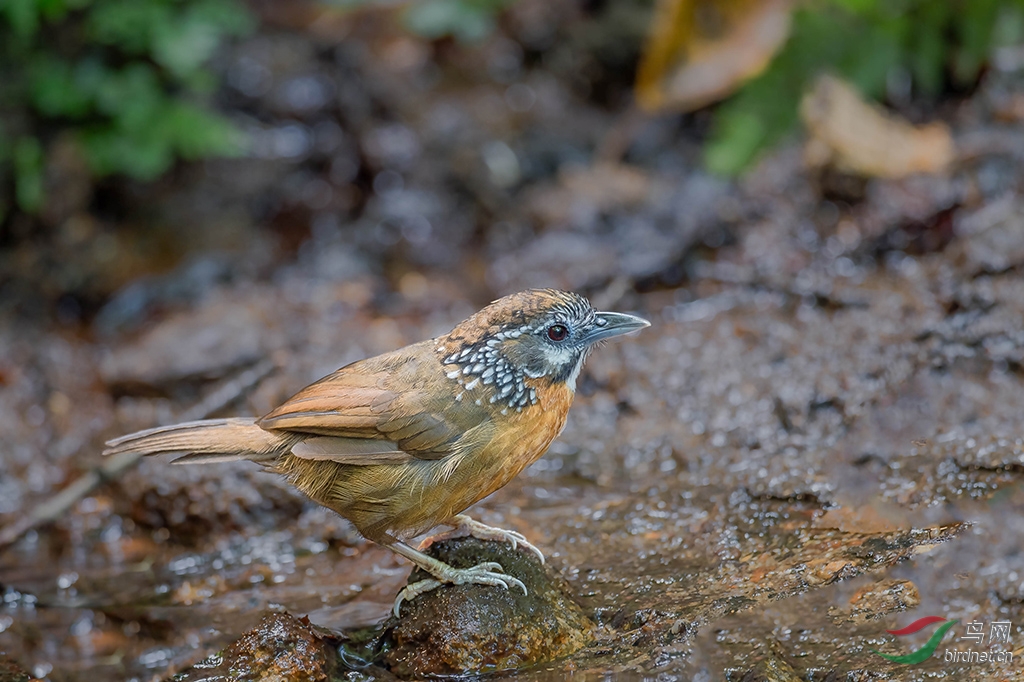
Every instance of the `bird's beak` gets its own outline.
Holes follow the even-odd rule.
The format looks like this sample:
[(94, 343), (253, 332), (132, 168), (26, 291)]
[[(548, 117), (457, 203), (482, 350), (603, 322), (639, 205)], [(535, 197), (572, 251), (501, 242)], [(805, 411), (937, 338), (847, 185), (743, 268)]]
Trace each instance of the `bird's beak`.
[(612, 312), (597, 312), (593, 326), (586, 334), (584, 340), (588, 344), (612, 337), (629, 333), (650, 326), (650, 322), (642, 318), (622, 313)]

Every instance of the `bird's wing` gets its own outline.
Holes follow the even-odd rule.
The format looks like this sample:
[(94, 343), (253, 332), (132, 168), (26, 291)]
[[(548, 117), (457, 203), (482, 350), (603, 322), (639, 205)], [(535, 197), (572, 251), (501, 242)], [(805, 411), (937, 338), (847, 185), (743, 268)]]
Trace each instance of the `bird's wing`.
[(318, 435), (370, 439), (383, 437), (377, 427), (382, 414), (386, 414), (398, 396), (383, 386), (386, 377), (361, 371), (357, 365), (343, 368), (306, 387), (257, 422), (260, 427), (270, 430), (286, 430)]
[(349, 365), (307, 387), (257, 422), (264, 429), (293, 431), (314, 435), (291, 450), (294, 455), (309, 459), (329, 459), (350, 464), (375, 464), (401, 462), (410, 459), (440, 459), (486, 442), (492, 436), (487, 411), (469, 401), (455, 403), (452, 389), (432, 351), (432, 342), (424, 342), (399, 351)]

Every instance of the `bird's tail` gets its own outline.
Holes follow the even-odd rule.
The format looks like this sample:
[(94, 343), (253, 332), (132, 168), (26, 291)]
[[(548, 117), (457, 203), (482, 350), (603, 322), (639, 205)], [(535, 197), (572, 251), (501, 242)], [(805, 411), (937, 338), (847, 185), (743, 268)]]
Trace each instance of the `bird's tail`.
[(301, 437), (296, 434), (287, 432), (274, 432), (265, 430), (256, 425), (253, 419), (232, 418), (194, 421), (140, 431), (107, 442), (103, 455), (113, 455), (130, 452), (148, 455), (167, 453), (186, 453), (174, 461), (178, 463), (203, 463), (248, 460), (265, 463), (270, 463), (289, 451)]

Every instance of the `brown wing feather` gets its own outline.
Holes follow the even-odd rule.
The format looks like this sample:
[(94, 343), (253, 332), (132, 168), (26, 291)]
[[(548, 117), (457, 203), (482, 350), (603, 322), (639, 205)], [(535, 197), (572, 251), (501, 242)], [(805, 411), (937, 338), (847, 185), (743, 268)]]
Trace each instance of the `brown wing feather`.
[(352, 437), (375, 437), (380, 414), (397, 396), (392, 392), (378, 388), (352, 387), (349, 383), (352, 374), (339, 371), (304, 389), (298, 394), (262, 418), (258, 423), (263, 429), (280, 429), (324, 435), (338, 435)]
[[(384, 463), (395, 459), (394, 449), (381, 453), (378, 461), (371, 452), (345, 452), (344, 440), (369, 439), (391, 441), (399, 451), (420, 459), (440, 459), (461, 450), (459, 443), (466, 433), (490, 419), (487, 411), (473, 404), (462, 404), (459, 410), (452, 410), (449, 403), (442, 404), (434, 395), (450, 395), (451, 387), (445, 386), (441, 391), (430, 391), (421, 377), (427, 376), (446, 381), (439, 367), (422, 367), (426, 363), (438, 364), (431, 340), (398, 351), (349, 365), (307, 387), (257, 422), (263, 429), (291, 431), (339, 438), (337, 457), (328, 452), (294, 452), (300, 458), (331, 459), (350, 464)], [(400, 385), (407, 390), (393, 390)]]

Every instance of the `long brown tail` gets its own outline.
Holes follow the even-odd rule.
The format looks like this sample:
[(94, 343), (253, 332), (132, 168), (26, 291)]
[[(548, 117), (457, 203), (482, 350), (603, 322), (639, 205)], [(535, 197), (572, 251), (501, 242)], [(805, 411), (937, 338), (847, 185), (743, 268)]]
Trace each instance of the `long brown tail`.
[(256, 425), (253, 419), (232, 418), (196, 421), (149, 429), (124, 436), (107, 442), (103, 455), (112, 455), (129, 452), (151, 455), (166, 453), (188, 453), (174, 461), (178, 463), (201, 463), (249, 460), (260, 462), (269, 462), (288, 452), (300, 439), (301, 435), (285, 432), (273, 432), (265, 430)]

